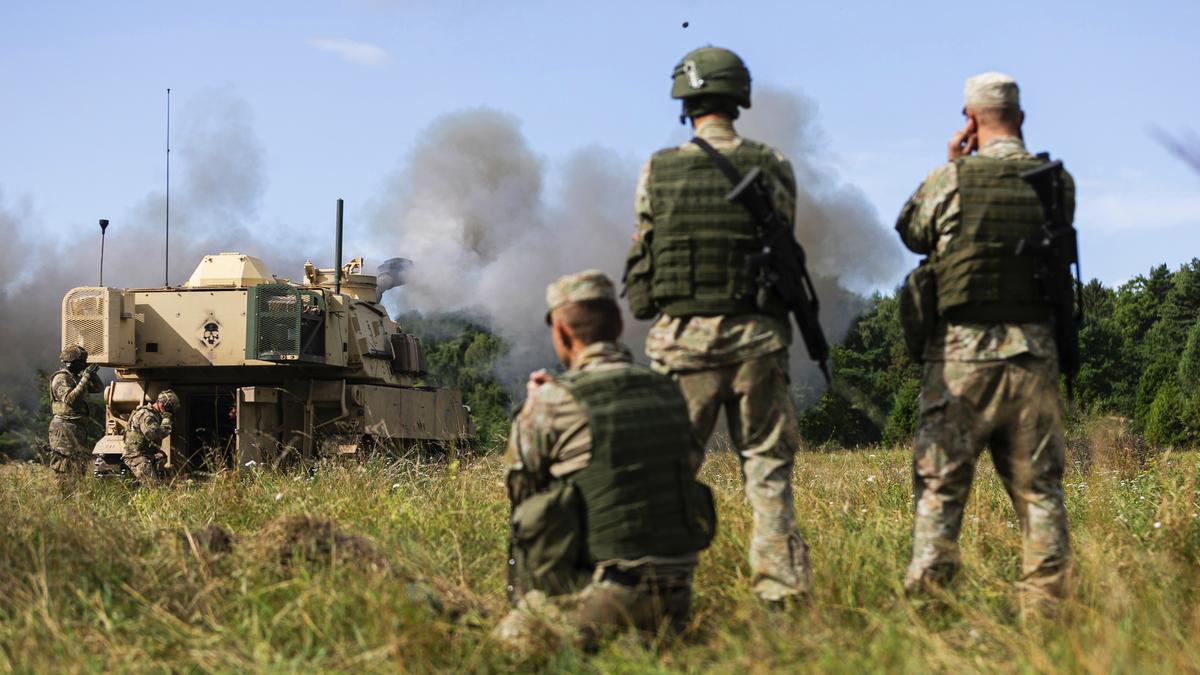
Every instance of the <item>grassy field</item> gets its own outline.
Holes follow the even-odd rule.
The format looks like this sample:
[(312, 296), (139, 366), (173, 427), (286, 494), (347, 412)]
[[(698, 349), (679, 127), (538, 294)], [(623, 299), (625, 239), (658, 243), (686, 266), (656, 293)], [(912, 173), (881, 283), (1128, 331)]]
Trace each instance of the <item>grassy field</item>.
[[(726, 672), (788, 670), (846, 672), (878, 671), (1127, 672), (1200, 671), (1200, 517), (1200, 458), (1190, 453), (1151, 453), (1148, 459), (1096, 442), (1090, 455), (1075, 453), (1065, 486), (1078, 573), (1063, 616), (1053, 624), (1026, 626), (1016, 619), (1015, 579), (1020, 546), (1015, 519), (989, 463), (982, 463), (963, 534), (964, 569), (941, 611), (919, 611), (899, 593), (910, 524), (910, 470), (904, 450), (801, 454), (795, 479), (799, 520), (812, 548), (816, 593), (811, 606), (770, 614), (751, 599), (744, 556), (750, 517), (741, 499), (737, 463), (730, 454), (713, 454), (703, 473), (718, 495), (722, 529), (698, 569), (694, 620), (687, 634), (651, 646), (628, 634), (590, 657), (568, 650), (514, 659), (489, 642), (488, 632), (506, 606), (502, 590), (506, 515), (500, 463), (492, 457), (437, 464), (410, 462), (323, 466), (314, 476), (253, 473), (133, 492), (119, 482), (87, 482), (75, 495), (59, 496), (45, 467), (17, 463), (0, 468), (0, 668), (19, 671), (484, 671), (547, 668), (559, 671), (640, 672), (695, 670)], [(298, 543), (329, 540), (329, 524), (316, 519), (329, 519), (340, 534), (334, 550), (290, 558)], [(430, 593), (441, 596), (442, 612), (431, 608)], [(226, 543), (211, 524), (233, 534)]]

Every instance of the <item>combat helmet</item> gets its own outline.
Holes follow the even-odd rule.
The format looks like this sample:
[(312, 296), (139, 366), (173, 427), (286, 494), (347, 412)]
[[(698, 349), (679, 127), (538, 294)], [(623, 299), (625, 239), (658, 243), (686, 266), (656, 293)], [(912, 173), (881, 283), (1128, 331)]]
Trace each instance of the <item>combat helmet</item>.
[(173, 413), (180, 407), (180, 400), (177, 394), (169, 389), (165, 389), (157, 395), (156, 402), (160, 404), (165, 412)]
[(685, 100), (692, 97), (716, 95), (730, 97), (742, 108), (751, 108), (751, 76), (742, 59), (730, 50), (718, 47), (706, 46), (691, 51), (676, 65), (673, 74), (672, 98)]
[(75, 345), (71, 345), (61, 351), (59, 361), (64, 364), (74, 363), (73, 362), (86, 360), (89, 357), (87, 351), (81, 346)]

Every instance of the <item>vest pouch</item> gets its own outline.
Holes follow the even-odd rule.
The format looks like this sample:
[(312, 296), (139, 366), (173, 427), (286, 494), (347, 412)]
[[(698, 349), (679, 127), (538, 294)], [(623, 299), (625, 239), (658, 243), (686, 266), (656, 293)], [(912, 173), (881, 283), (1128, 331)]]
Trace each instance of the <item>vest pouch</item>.
[(677, 298), (692, 298), (694, 291), (694, 281), (692, 272), (693, 262), (693, 243), (690, 237), (685, 235), (672, 235), (670, 236), (658, 236), (653, 247), (655, 253), (653, 261), (652, 290), (652, 298), (660, 304)]
[(924, 350), (936, 327), (938, 319), (938, 301), (937, 276), (932, 263), (926, 257), (919, 265), (907, 275), (898, 299), (898, 312), (908, 355), (915, 362), (919, 363), (923, 361)]
[(627, 256), (624, 275), (622, 280), (624, 286), (622, 294), (627, 300), (631, 313), (636, 319), (645, 320), (654, 318), (659, 313), (652, 296), (653, 278), (653, 264), (649, 240), (653, 235), (652, 231), (644, 234), (631, 248)]
[(692, 235), (694, 271), (695, 297), (700, 300), (711, 299), (722, 301), (754, 301), (758, 285), (747, 267), (747, 257), (760, 248), (756, 237), (738, 234), (698, 232)]
[(957, 245), (952, 251), (940, 257), (935, 266), (937, 277), (937, 307), (940, 314), (955, 322), (1010, 323), (1047, 320), (1049, 313), (1036, 280), (1035, 260), (1030, 256), (1017, 256), (1012, 249), (1016, 247), (996, 242)]
[(583, 530), (582, 501), (576, 486), (570, 482), (563, 482), (523, 500), (513, 511), (511, 519), (511, 544), (514, 572), (514, 585), (521, 594), (530, 590), (539, 590), (551, 596), (574, 592), (588, 583), (592, 571), (586, 560), (585, 542), (586, 536)]

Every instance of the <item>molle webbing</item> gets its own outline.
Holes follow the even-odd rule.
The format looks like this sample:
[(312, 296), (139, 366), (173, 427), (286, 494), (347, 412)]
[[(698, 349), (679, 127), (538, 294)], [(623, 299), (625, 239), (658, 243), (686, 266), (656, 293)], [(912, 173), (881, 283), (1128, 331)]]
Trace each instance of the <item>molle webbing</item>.
[(592, 458), (587, 466), (570, 477), (583, 496), (589, 558), (593, 561), (688, 554), (704, 547), (708, 540), (693, 525), (696, 505), (689, 503), (698, 485), (687, 465), (692, 432), (684, 400), (673, 380), (637, 365), (628, 367), (570, 373), (559, 379), (586, 411), (593, 439)]
[[(649, 187), (654, 224), (651, 248), (653, 263), (652, 294), (658, 309), (671, 316), (737, 314), (759, 311), (756, 301), (758, 282), (746, 267), (746, 257), (761, 250), (756, 225), (742, 204), (728, 202), (725, 198), (734, 186), (705, 153), (672, 148), (655, 153), (651, 161), (651, 181)], [(722, 152), (743, 175), (756, 166), (761, 168), (767, 180), (784, 180), (778, 173), (779, 163), (771, 148), (744, 139), (736, 149)]]
[[(1041, 205), (1034, 190), (1019, 177), (1020, 172), (1041, 165), (1039, 160), (1010, 160), (973, 156), (955, 160), (961, 203), (961, 227), (936, 260), (938, 311), (952, 321), (996, 323), (1046, 321), (1050, 313), (1035, 273), (1037, 262), (1033, 245), (1041, 241), (1044, 218)], [(1024, 239), (1029, 247), (1018, 256), (1018, 248)]]
[(54, 393), (54, 383), (59, 378), (65, 378), (71, 390), (79, 384), (79, 377), (73, 374), (68, 369), (61, 369), (51, 376), (50, 384), (51, 396), (51, 414), (64, 419), (82, 419), (90, 416), (90, 409), (85, 395), (79, 397), (73, 405), (64, 401), (58, 400)]
[(134, 410), (128, 418), (128, 426), (125, 432), (124, 438), (125, 456), (130, 456), (142, 454), (149, 454), (153, 452), (154, 446), (141, 431), (140, 427), (143, 416), (148, 414), (153, 415), (154, 413), (148, 405), (143, 405)]

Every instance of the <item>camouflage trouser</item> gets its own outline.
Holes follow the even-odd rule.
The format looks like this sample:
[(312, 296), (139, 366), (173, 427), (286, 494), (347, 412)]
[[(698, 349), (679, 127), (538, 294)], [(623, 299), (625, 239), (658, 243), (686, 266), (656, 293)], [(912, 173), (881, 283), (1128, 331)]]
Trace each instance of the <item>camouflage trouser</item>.
[(755, 594), (766, 600), (778, 600), (788, 596), (807, 593), (812, 589), (807, 547), (795, 523), (791, 478), (795, 454), (801, 443), (795, 411), (789, 394), (786, 351), (718, 368), (672, 373), (686, 398), (693, 427), (700, 438), (705, 441), (712, 435), (721, 408), (725, 410), (732, 442), (740, 457), (746, 495), (753, 511), (753, 527), (750, 558)]
[(491, 635), (509, 649), (525, 652), (541, 649), (554, 649), (567, 642), (585, 648), (593, 647), (606, 633), (628, 627), (634, 627), (647, 632), (656, 632), (664, 628), (677, 632), (685, 627), (691, 604), (691, 574), (673, 579), (643, 580), (633, 585), (607, 580), (603, 568), (597, 568), (590, 583), (576, 593), (552, 596), (536, 590), (526, 593), (496, 627)]
[(48, 442), (51, 453), (49, 464), (59, 482), (64, 483), (85, 476), (91, 457), (85, 445), (86, 434), (85, 429), (86, 420), (72, 421), (55, 416), (51, 420), (48, 431)]
[(161, 478), (156, 456), (142, 453), (126, 452), (122, 458), (125, 465), (141, 485), (148, 486), (157, 484)]
[(978, 455), (986, 444), (991, 450), (993, 463), (1014, 505), (1023, 537), (1021, 598), (1026, 607), (1042, 604), (1062, 595), (1069, 562), (1068, 528), (1061, 485), (1064, 463), (1064, 437), (1057, 362), (1024, 355), (1004, 361), (976, 362), (928, 362), (924, 368), (914, 459), (914, 527), (912, 557), (906, 577), (906, 589), (917, 590), (927, 583), (941, 584), (953, 577), (960, 563), (957, 541)]

